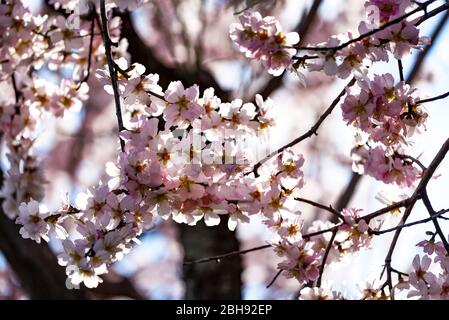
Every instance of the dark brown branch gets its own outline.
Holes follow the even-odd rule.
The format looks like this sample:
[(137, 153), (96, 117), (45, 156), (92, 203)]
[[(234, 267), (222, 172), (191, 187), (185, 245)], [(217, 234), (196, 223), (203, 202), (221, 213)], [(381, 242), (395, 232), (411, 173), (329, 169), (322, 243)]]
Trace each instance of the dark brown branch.
[[(102, 28), (103, 41), (104, 43), (106, 56), (114, 95), (115, 106), (119, 132), (125, 130), (123, 123), (121, 110), (120, 97), (118, 89), (117, 78), (117, 73), (112, 55), (112, 41), (111, 41), (108, 29), (108, 22), (105, 5), (105, 0), (100, 0), (100, 11)], [(124, 151), (125, 144), (123, 139), (119, 136), (120, 142), (121, 150)]]
[(305, 239), (309, 239), (313, 237), (321, 235), (329, 232), (333, 232), (334, 230), (338, 230), (338, 228), (343, 224), (339, 224), (332, 227), (325, 229), (309, 233), (301, 235)]
[(216, 95), (223, 101), (229, 100), (230, 96), (230, 92), (222, 88), (209, 71), (204, 69), (196, 70), (190, 70), (175, 68), (167, 66), (158, 59), (151, 48), (144, 43), (134, 28), (131, 16), (128, 11), (120, 12), (117, 10), (113, 10), (114, 15), (119, 16), (122, 20), (122, 28), (121, 37), (126, 38), (130, 44), (128, 51), (132, 58), (132, 62), (137, 62), (145, 66), (146, 70), (150, 72), (159, 74), (160, 78), (159, 84), (163, 87), (167, 87), (171, 81), (179, 80), (185, 85), (190, 85), (197, 84), (200, 88), (205, 89), (209, 87), (213, 87)]
[[(415, 204), (425, 190), (430, 180), (435, 172), (437, 168), (443, 160), (449, 150), (449, 139), (447, 139), (440, 149), (431, 163), (427, 169), (424, 173), (418, 185), (413, 194), (409, 199), (410, 202), (407, 207), (401, 220), (398, 225), (399, 226), (405, 224), (412, 211)], [(385, 269), (387, 273), (387, 281), (391, 293), (393, 287), (392, 283), (391, 274), (391, 263), (393, 254), (402, 229), (397, 229), (394, 235), (388, 251), (387, 255), (385, 259)]]
[(324, 271), (327, 259), (331, 249), (333, 245), (334, 240), (338, 231), (338, 228), (335, 228), (332, 232), (332, 234), (328, 244), (325, 251), (319, 271), (319, 276), (317, 280), (316, 286), (319, 287), (321, 286), (322, 278)]
[(18, 103), (20, 99), (21, 93), (18, 89), (17, 84), (17, 83), (14, 71), (11, 76), (11, 79), (13, 88), (15, 95), (15, 102)]
[(400, 81), (405, 81), (404, 75), (404, 71), (403, 64), (401, 59), (398, 59), (397, 61), (398, 65), (398, 69), (399, 73)]
[(258, 170), (262, 165), (273, 157), (281, 153), (287, 149), (301, 142), (306, 139), (318, 134), (317, 131), (326, 118), (330, 115), (336, 106), (337, 106), (341, 99), (346, 93), (347, 88), (352, 86), (356, 82), (354, 77), (345, 87), (339, 94), (337, 97), (326, 110), (319, 118), (317, 122), (305, 133), (292, 141), (271, 153), (257, 163), (254, 167), (252, 172), (258, 175)]
[(356, 190), (357, 187), (362, 177), (359, 173), (353, 172), (349, 181), (346, 187), (341, 194), (338, 199), (335, 206), (335, 209), (340, 211), (344, 208), (347, 207), (350, 201), (352, 196)]
[(412, 162), (416, 164), (420, 167), (422, 171), (425, 171), (427, 169), (421, 161), (414, 157), (408, 155), (404, 155), (398, 154), (400, 155), (396, 155), (401, 159), (410, 160)]
[(369, 230), (370, 234), (376, 235), (380, 235), (384, 234), (401, 229), (417, 225), (426, 223), (431, 221), (435, 221), (443, 215), (449, 212), (449, 209), (448, 209), (437, 212), (434, 215), (424, 219), (408, 223), (394, 227), (382, 230), (372, 230), (370, 232)]
[(438, 96), (426, 99), (420, 100), (416, 103), (421, 104), (432, 102), (439, 100), (445, 99), (445, 98), (449, 97), (449, 92), (447, 92)]
[(275, 282), (282, 272), (284, 270), (279, 270), (273, 278), (266, 287), (267, 289), (271, 287)]
[(224, 254), (206, 258), (200, 259), (197, 260), (184, 262), (184, 265), (188, 265), (204, 263), (213, 261), (220, 262), (220, 259), (231, 257), (237, 255), (242, 255), (247, 253), (261, 250), (272, 247), (272, 245), (262, 245), (262, 246), (240, 251), (234, 251)]
[[(434, 209), (431, 203), (426, 190), (423, 191), (422, 199), (425, 206), (427, 210), (434, 225), (435, 229), (441, 240), (444, 246), (447, 253), (449, 254), (449, 244), (444, 233), (441, 228), (438, 221), (433, 217), (437, 217), (439, 214)], [(443, 212), (444, 214), (444, 209)]]
[(400, 201), (369, 214), (361, 217), (357, 219), (357, 221), (364, 220), (368, 223), (371, 220), (386, 213), (396, 210), (403, 207), (407, 207), (411, 202), (411, 198), (407, 198), (407, 199)]
[(425, 9), (425, 13), (422, 17), (418, 18), (416, 22), (415, 23), (416, 26), (418, 26), (429, 19), (435, 16), (444, 11), (449, 9), (449, 2), (446, 1), (446, 4), (440, 6), (436, 8), (429, 12), (428, 13)]
[[(262, 250), (273, 246), (271, 245), (264, 245), (241, 251), (234, 251), (224, 254), (205, 258), (197, 260), (183, 263), (185, 265), (203, 263), (214, 261), (218, 261), (221, 259), (229, 257), (236, 255), (244, 254), (255, 251)], [(381, 215), (389, 212), (396, 209), (406, 206), (410, 203), (411, 199), (409, 198), (402, 201), (398, 202), (369, 214), (364, 216), (360, 217), (357, 221), (364, 219), (368, 222), (372, 219)], [(307, 239), (330, 232), (337, 232), (340, 226), (344, 225), (344, 222), (329, 228), (305, 234), (302, 235), (303, 239)], [(322, 209), (329, 210), (329, 207), (322, 205), (318, 204)], [(306, 201), (309, 203), (310, 201)]]
[(344, 221), (344, 217), (343, 216), (339, 211), (335, 209), (331, 206), (326, 206), (322, 204), (315, 202), (311, 200), (306, 199), (297, 197), (298, 198), (295, 198), (296, 201), (303, 202), (311, 205), (312, 206), (322, 209), (329, 212), (335, 216), (335, 217), (340, 219), (343, 221)]

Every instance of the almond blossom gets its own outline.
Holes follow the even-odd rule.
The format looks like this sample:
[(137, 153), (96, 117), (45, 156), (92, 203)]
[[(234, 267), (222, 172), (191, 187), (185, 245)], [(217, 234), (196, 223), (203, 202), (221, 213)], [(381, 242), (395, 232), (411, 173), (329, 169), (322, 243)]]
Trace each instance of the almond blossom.
[(257, 12), (252, 13), (246, 12), (239, 17), (241, 23), (235, 23), (230, 26), (230, 36), (241, 52), (245, 53), (247, 58), (261, 60), (270, 74), (277, 76), (281, 75), (283, 71), (291, 66), (292, 62), (292, 56), (296, 53), (296, 49), (287, 48), (299, 42), (299, 35), (295, 32), (283, 34), (281, 24), (272, 16), (263, 17)]
[(47, 212), (41, 212), (38, 201), (32, 200), (27, 203), (22, 203), (19, 208), (19, 214), (16, 220), (17, 223), (21, 225), (20, 232), (23, 238), (27, 239), (28, 238), (34, 240), (40, 244), (41, 238), (48, 242), (49, 238), (47, 234), (49, 230), (49, 226), (45, 220), (45, 218), (50, 214)]

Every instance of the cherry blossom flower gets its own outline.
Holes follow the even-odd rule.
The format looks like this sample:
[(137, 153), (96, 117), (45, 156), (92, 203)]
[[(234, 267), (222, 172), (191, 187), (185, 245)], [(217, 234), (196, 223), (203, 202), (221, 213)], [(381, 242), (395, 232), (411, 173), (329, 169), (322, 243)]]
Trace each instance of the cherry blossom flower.
[(411, 3), (407, 0), (370, 0), (365, 3), (365, 7), (375, 6), (379, 9), (380, 15), (380, 22), (385, 23), (404, 14), (406, 9)]
[(24, 239), (30, 238), (40, 244), (41, 238), (48, 242), (49, 238), (47, 234), (50, 228), (48, 224), (44, 219), (50, 214), (47, 212), (42, 212), (39, 207), (39, 202), (32, 200), (27, 203), (22, 203), (19, 208), (19, 214), (16, 220), (16, 223), (22, 225), (20, 229), (20, 233)]
[(177, 81), (173, 83), (172, 81), (165, 92), (165, 98), (168, 104), (167, 108), (164, 113), (164, 118), (167, 122), (168, 126), (181, 122), (191, 123), (195, 119), (199, 117), (204, 112), (204, 108), (198, 103), (199, 92), (199, 88), (195, 85), (186, 89), (181, 82)]
[(281, 75), (286, 68), (289, 68), (292, 63), (292, 57), (297, 51), (289, 47), (299, 42), (299, 35), (295, 32), (284, 34), (280, 23), (273, 17), (263, 17), (257, 12), (252, 13), (246, 12), (239, 17), (241, 23), (235, 23), (230, 26), (230, 37), (238, 47), (248, 58), (253, 59), (261, 60), (270, 74), (277, 76)]

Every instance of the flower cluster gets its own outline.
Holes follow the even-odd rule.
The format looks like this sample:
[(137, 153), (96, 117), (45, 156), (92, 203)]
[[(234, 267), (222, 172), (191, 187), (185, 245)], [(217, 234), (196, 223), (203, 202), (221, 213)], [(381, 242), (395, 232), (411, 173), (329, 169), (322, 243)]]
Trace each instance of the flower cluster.
[[(339, 261), (342, 256), (349, 254), (354, 254), (365, 248), (369, 248), (372, 238), (372, 234), (368, 231), (380, 228), (379, 224), (370, 228), (367, 223), (359, 214), (361, 210), (349, 208), (344, 208), (341, 213), (344, 220), (340, 225), (336, 225), (319, 221), (315, 221), (313, 225), (305, 230), (300, 216), (287, 213), (283, 213), (275, 222), (267, 222), (276, 233), (278, 241), (273, 242), (276, 252), (283, 260), (278, 266), (280, 270), (285, 271), (285, 275), (289, 278), (294, 278), (304, 285), (315, 282), (318, 278), (320, 274), (320, 268), (323, 262), (324, 257), (326, 256), (326, 263)], [(322, 230), (333, 230), (335, 236), (331, 243), (331, 234)]]
[[(344, 218), (344, 223), (339, 229), (340, 232), (335, 240), (338, 244), (338, 248), (340, 252), (351, 253), (357, 252), (364, 248), (369, 248), (373, 236), (369, 232), (370, 228), (366, 220), (361, 217), (359, 213), (363, 210), (351, 208), (346, 208), (342, 210), (342, 214)], [(374, 229), (378, 229), (380, 225), (376, 225), (378, 226), (371, 228)]]
[(432, 236), (432, 239), (419, 242), (416, 246), (422, 247), (424, 251), (424, 255), (416, 255), (412, 263), (412, 271), (407, 275), (402, 275), (399, 282), (395, 288), (398, 292), (407, 293), (407, 297), (416, 297), (420, 299), (426, 299), (449, 300), (449, 259), (445, 248), (442, 242), (436, 242)]
[(416, 129), (422, 127), (428, 115), (417, 102), (417, 98), (410, 86), (401, 81), (397, 84), (394, 83), (394, 77), (390, 74), (375, 75), (373, 81), (363, 77), (359, 82), (359, 89), (348, 89), (348, 93), (342, 106), (343, 116), (344, 120), (368, 134), (371, 140), (375, 142), (379, 142), (388, 147), (400, 144), (407, 144), (407, 139), (412, 136)]
[[(392, 74), (376, 75), (372, 81), (365, 77), (359, 80), (357, 88), (348, 89), (348, 93), (342, 105), (343, 119), (369, 137), (367, 142), (359, 141), (352, 151), (356, 171), (370, 175), (377, 179), (386, 183), (395, 183), (401, 186), (407, 187), (411, 186), (418, 176), (418, 170), (414, 165), (413, 161), (403, 155), (403, 148), (409, 145), (409, 141), (415, 132), (423, 127), (427, 118), (427, 114), (419, 104), (415, 91), (401, 81), (395, 85)], [(371, 147), (372, 143), (377, 143), (377, 147)]]
[[(158, 74), (144, 75), (145, 68), (137, 63), (128, 67), (126, 60), (115, 61), (122, 71), (117, 85), (123, 97), (127, 129), (119, 133), (125, 141), (125, 147), (116, 164), (107, 164), (107, 173), (112, 177), (107, 183), (101, 184), (77, 198), (76, 207), (67, 205), (57, 213), (51, 214), (39, 220), (28, 210), (17, 220), (34, 240), (47, 239), (51, 224), (56, 225), (69, 218), (75, 220), (81, 238), (64, 242), (65, 252), (60, 261), (66, 268), (70, 281), (75, 285), (83, 282), (88, 286), (95, 286), (101, 280), (98, 276), (107, 271), (107, 266), (119, 259), (129, 250), (132, 242), (145, 230), (151, 228), (155, 217), (170, 218), (177, 222), (193, 225), (203, 218), (208, 226), (220, 224), (220, 215), (228, 214), (228, 226), (232, 231), (239, 222), (249, 222), (249, 215), (262, 213), (271, 220), (277, 219), (281, 211), (286, 210), (291, 199), (303, 183), (302, 165), (303, 158), (288, 150), (261, 169), (264, 173), (255, 177), (250, 161), (254, 149), (245, 149), (251, 146), (238, 144), (265, 133), (274, 122), (272, 116), (272, 102), (256, 96), (256, 104), (244, 103), (238, 99), (228, 103), (221, 101), (210, 87), (201, 94), (197, 85), (187, 88), (179, 81), (170, 83), (165, 92), (158, 84)], [(97, 76), (110, 94), (110, 76), (106, 69), (98, 69)], [(34, 199), (22, 206), (35, 208)], [(29, 224), (35, 220), (39, 228)]]
[[(77, 30), (68, 30), (60, 17), (51, 19), (46, 16), (32, 15), (20, 1), (7, 1), (0, 4), (1, 19), (0, 28), (2, 33), (0, 53), (0, 79), (5, 87), (10, 87), (12, 94), (2, 96), (0, 100), (0, 129), (8, 151), (7, 157), (10, 165), (5, 175), (1, 193), (4, 198), (3, 208), (12, 219), (19, 215), (19, 207), (22, 202), (27, 202), (31, 199), (41, 201), (44, 197), (43, 188), (45, 182), (42, 165), (32, 152), (36, 134), (36, 125), (42, 116), (50, 115), (62, 118), (66, 110), (79, 111), (83, 100), (87, 99), (88, 88), (86, 84), (79, 82), (85, 69), (74, 71), (72, 75), (64, 78), (56, 86), (40, 75), (42, 70), (46, 70), (54, 75), (67, 74), (66, 70), (75, 64), (81, 67), (87, 64), (85, 45), (88, 41), (85, 23)], [(96, 63), (99, 45), (98, 40), (90, 54), (94, 64)]]
[[(408, 55), (412, 49), (428, 42), (426, 37), (419, 38), (419, 29), (410, 21), (402, 20), (402, 21), (382, 29), (359, 41), (352, 41), (358, 36), (352, 33), (333, 36), (326, 42), (322, 43), (313, 48), (304, 48), (305, 54), (296, 58), (305, 62), (294, 67), (296, 68), (301, 65), (311, 71), (322, 71), (331, 76), (337, 76), (341, 78), (346, 78), (353, 74), (357, 76), (366, 75), (369, 67), (373, 62), (388, 61), (390, 52), (396, 59), (401, 59)], [(279, 21), (271, 17), (263, 17), (257, 12), (252, 13), (246, 12), (240, 16), (240, 23), (231, 24), (230, 34), (233, 41), (246, 56), (247, 58), (260, 60), (268, 68), (270, 73), (274, 75), (280, 75), (287, 68), (292, 66), (296, 51), (293, 46), (300, 41), (298, 34), (293, 32), (283, 35)], [(387, 0), (389, 1), (367, 1), (365, 7), (370, 8), (375, 7), (380, 16), (376, 23), (386, 23), (404, 14), (406, 10), (410, 5), (410, 1)], [(359, 26), (359, 34), (363, 35), (373, 30), (373, 26), (362, 20)]]
[(382, 181), (387, 184), (394, 183), (402, 187), (409, 187), (417, 180), (419, 173), (419, 169), (415, 167), (413, 161), (399, 153), (378, 146), (374, 148), (370, 148), (364, 144), (356, 147), (352, 150), (352, 154), (354, 163), (353, 167), (356, 172), (369, 175), (380, 181)]
[[(386, 23), (394, 19), (399, 17), (405, 13), (407, 8), (410, 4), (410, 1), (406, 0), (370, 0), (365, 3), (365, 8), (370, 8), (374, 7), (377, 8), (379, 15), (379, 23)], [(374, 14), (374, 12), (371, 13)]]
[(292, 64), (292, 57), (296, 54), (296, 50), (288, 47), (293, 45), (299, 42), (299, 36), (296, 32), (292, 32), (284, 34), (280, 23), (273, 16), (263, 17), (257, 12), (245, 12), (240, 18), (240, 23), (235, 23), (230, 26), (230, 37), (238, 47), (240, 51), (244, 53), (247, 58), (259, 60), (264, 64), (270, 74), (277, 76), (281, 74), (287, 68)]
[(40, 202), (44, 196), (43, 186), (46, 182), (42, 165), (35, 156), (30, 155), (33, 142), (28, 139), (23, 138), (15, 142), (10, 147), (8, 157), (10, 167), (6, 173), (0, 196), (4, 198), (2, 205), (5, 212), (11, 219), (15, 218), (19, 212), (19, 207), (22, 202), (27, 202), (33, 199)]
[[(359, 36), (351, 33), (333, 36), (327, 42), (318, 44), (317, 48), (324, 49), (319, 51), (313, 50), (309, 54), (318, 55), (319, 59), (308, 60), (306, 67), (312, 71), (322, 71), (331, 76), (337, 76), (341, 78), (347, 78), (352, 74), (356, 76), (362, 76), (367, 74), (369, 66), (374, 62), (389, 61), (389, 54), (393, 55), (395, 59), (402, 59), (411, 52), (412, 49), (417, 48), (429, 41), (426, 37), (419, 37), (419, 30), (413, 23), (402, 19), (402, 21), (385, 28), (379, 28), (379, 31), (358, 41), (352, 41)], [(408, 6), (408, 1), (398, 1), (402, 4), (391, 4), (388, 2), (399, 2), (397, 1), (375, 1), (374, 5), (379, 6), (381, 14), (381, 21), (386, 23), (385, 19), (390, 19), (404, 14), (405, 10)], [(373, 31), (373, 27), (363, 20), (359, 26), (359, 35), (363, 35)], [(367, 1), (366, 6), (373, 5), (371, 1)]]

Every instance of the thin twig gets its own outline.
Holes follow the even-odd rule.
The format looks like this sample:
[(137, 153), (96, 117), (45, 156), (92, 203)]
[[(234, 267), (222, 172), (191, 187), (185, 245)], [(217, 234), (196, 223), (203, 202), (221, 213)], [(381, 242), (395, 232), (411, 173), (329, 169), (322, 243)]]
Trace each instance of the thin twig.
[(330, 252), (331, 247), (332, 248), (334, 240), (338, 231), (338, 229), (334, 229), (332, 232), (332, 234), (328, 244), (325, 251), (319, 271), (319, 276), (317, 280), (316, 286), (319, 287), (321, 286), (322, 278), (324, 271), (327, 259)]
[(425, 171), (427, 169), (421, 161), (414, 157), (407, 155), (397, 155), (400, 159), (404, 159), (409, 160), (414, 163), (415, 163), (420, 167), (422, 171)]
[(245, 254), (251, 252), (257, 251), (272, 247), (272, 245), (263, 245), (261, 246), (255, 247), (250, 249), (239, 251), (233, 251), (225, 254), (213, 256), (212, 257), (204, 258), (192, 261), (184, 262), (184, 265), (189, 265), (198, 264), (214, 261), (220, 262), (220, 259), (231, 257), (237, 255)]
[(384, 234), (401, 229), (417, 225), (426, 223), (441, 217), (442, 215), (447, 213), (448, 211), (449, 213), (449, 209), (447, 209), (441, 211), (430, 217), (420, 220), (408, 223), (387, 229), (381, 230), (369, 230), (370, 234), (376, 235), (380, 235)]
[(404, 75), (404, 71), (403, 64), (401, 59), (398, 59), (397, 61), (398, 65), (398, 69), (400, 78), (400, 81), (405, 81)]
[(432, 102), (439, 100), (444, 99), (448, 97), (449, 97), (449, 92), (446, 92), (446, 93), (439, 95), (435, 97), (424, 99), (417, 102), (418, 104), (422, 104)]
[(284, 270), (279, 270), (273, 278), (266, 287), (267, 289), (271, 287), (275, 282), (282, 272)]
[(340, 227), (343, 224), (339, 224), (332, 227), (325, 229), (313, 232), (307, 234), (303, 234), (302, 237), (305, 239), (309, 239), (313, 237), (317, 236), (330, 232), (332, 232)]
[(445, 11), (449, 9), (449, 2), (446, 1), (446, 3), (436, 8), (429, 12), (425, 11), (425, 14), (419, 18), (415, 21), (415, 26), (418, 26), (429, 19), (439, 14), (440, 13)]
[(11, 76), (11, 79), (13, 88), (15, 95), (15, 99), (16, 105), (19, 102), (21, 94), (22, 93), (18, 90), (17, 83), (14, 71)]
[(251, 172), (254, 172), (257, 177), (258, 175), (258, 170), (262, 165), (273, 157), (279, 154), (285, 150), (297, 144), (306, 139), (318, 134), (317, 131), (326, 118), (332, 113), (333, 109), (337, 106), (341, 99), (346, 93), (347, 88), (352, 86), (357, 81), (354, 77), (345, 87), (339, 94), (337, 97), (326, 110), (319, 118), (317, 122), (305, 133), (292, 141), (271, 153), (257, 163), (256, 164)]
[[(446, 236), (442, 230), (437, 219), (432, 219), (435, 229), (441, 240), (444, 246), (447, 253), (449, 254), (449, 244), (446, 238)], [(440, 213), (438, 213), (434, 210), (427, 193), (427, 189), (423, 191), (422, 199), (425, 206), (431, 218), (432, 218), (438, 215)]]
[[(240, 251), (233, 251), (225, 254), (204, 258), (184, 263), (184, 265), (189, 265), (209, 262), (214, 261), (218, 261), (221, 259), (231, 257), (235, 255), (245, 254), (251, 252), (261, 250), (272, 247), (272, 245), (263, 245), (260, 246)], [(364, 219), (368, 222), (372, 219), (383, 214), (387, 213), (391, 211), (408, 205), (411, 199), (406, 199), (376, 211), (370, 214), (360, 217), (357, 221)], [(305, 239), (307, 239), (330, 232), (337, 232), (340, 226), (344, 225), (344, 222), (326, 229), (321, 230), (301, 235)], [(325, 205), (319, 205), (324, 207), (328, 209)]]
[(326, 206), (322, 204), (307, 199), (296, 197), (297, 198), (293, 198), (297, 201), (306, 203), (318, 208), (325, 210), (331, 213), (335, 216), (343, 221), (344, 221), (344, 216), (338, 211), (331, 206)]
[(364, 220), (368, 223), (371, 220), (386, 213), (396, 210), (403, 207), (407, 207), (410, 203), (412, 199), (408, 198), (401, 201), (392, 204), (388, 206), (378, 210), (374, 212), (361, 217), (355, 220), (357, 221), (357, 222), (363, 219)]

